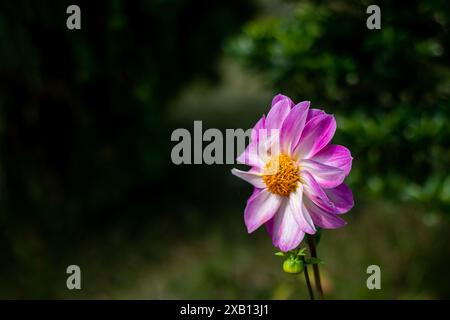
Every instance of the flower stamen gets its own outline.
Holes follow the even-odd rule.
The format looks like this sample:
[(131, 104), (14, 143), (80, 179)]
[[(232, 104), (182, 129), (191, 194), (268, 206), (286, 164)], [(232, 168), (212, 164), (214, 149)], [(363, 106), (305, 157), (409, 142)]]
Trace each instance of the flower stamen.
[(272, 193), (282, 196), (288, 196), (290, 193), (295, 191), (297, 187), (300, 180), (300, 176), (299, 173), (300, 169), (297, 163), (293, 161), (290, 157), (284, 154), (280, 154), (278, 158), (272, 159), (266, 164), (265, 169), (266, 173), (263, 177), (263, 180), (266, 185), (268, 190)]

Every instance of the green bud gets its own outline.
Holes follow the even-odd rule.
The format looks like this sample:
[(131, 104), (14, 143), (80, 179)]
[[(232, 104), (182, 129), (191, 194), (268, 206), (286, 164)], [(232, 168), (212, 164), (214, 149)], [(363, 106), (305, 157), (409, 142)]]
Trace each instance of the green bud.
[(287, 273), (294, 274), (298, 274), (302, 272), (304, 267), (303, 261), (295, 259), (291, 257), (287, 259), (286, 259), (283, 264), (283, 270)]

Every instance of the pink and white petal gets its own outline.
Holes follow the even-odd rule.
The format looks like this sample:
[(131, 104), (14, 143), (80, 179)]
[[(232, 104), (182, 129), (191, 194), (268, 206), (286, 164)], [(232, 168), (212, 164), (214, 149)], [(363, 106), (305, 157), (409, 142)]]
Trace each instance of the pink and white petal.
[(293, 154), (296, 159), (308, 159), (312, 157), (325, 147), (330, 141), (334, 135), (336, 128), (336, 122), (334, 116), (323, 114), (325, 115), (320, 115), (313, 118), (308, 122), (306, 124), (299, 142), (295, 148)]
[(265, 188), (266, 186), (263, 180), (262, 175), (261, 173), (253, 171), (244, 171), (233, 168), (231, 171), (233, 175), (234, 175), (248, 182), (257, 188)]
[(334, 229), (342, 227), (346, 225), (345, 221), (335, 214), (327, 212), (323, 210), (316, 205), (310, 200), (304, 196), (303, 205), (303, 209), (308, 212), (312, 219), (315, 225), (321, 228), (328, 229)]
[(325, 211), (334, 213), (336, 210), (334, 203), (329, 199), (327, 195), (314, 178), (308, 171), (304, 170), (305, 171), (301, 171), (301, 181), (303, 185), (303, 191), (304, 195), (314, 202), (317, 205)]
[(265, 116), (262, 116), (258, 121), (253, 128), (251, 132), (251, 137), (250, 142), (246, 148), (236, 159), (238, 163), (245, 164), (250, 166), (263, 167), (264, 163), (259, 156), (258, 150), (259, 142), (263, 137), (265, 132), (266, 132), (265, 127)]
[(269, 137), (262, 139), (258, 144), (251, 142), (247, 147), (243, 154), (240, 155), (237, 159), (238, 162), (262, 169), (266, 166), (267, 162), (270, 161), (273, 156), (279, 154), (280, 149), (278, 135), (273, 135)]
[(333, 145), (331, 144), (326, 146), (311, 158), (311, 160), (314, 160), (329, 166), (337, 167), (344, 171), (347, 176), (351, 170), (352, 164), (353, 159), (350, 152), (346, 147), (339, 145)]
[(305, 170), (312, 174), (312, 175), (320, 186), (323, 188), (333, 188), (341, 184), (344, 180), (346, 176), (345, 172), (338, 168), (323, 164), (313, 160), (305, 159), (300, 161), (300, 166), (301, 170)]
[(284, 121), (282, 125), (280, 135), (281, 151), (285, 153), (290, 154), (299, 141), (306, 122), (306, 120), (310, 103), (309, 101), (303, 101), (293, 107), (288, 115)]
[(282, 197), (271, 193), (266, 189), (261, 189), (254, 192), (247, 202), (247, 205), (244, 212), (244, 218), (247, 229), (249, 233), (253, 232), (255, 230), (272, 218), (278, 210), (280, 206), (282, 201)]
[(300, 182), (297, 189), (289, 195), (289, 208), (301, 230), (306, 233), (311, 234), (317, 233), (312, 220), (308, 213), (303, 210), (302, 211), (303, 188), (302, 184)]
[(324, 190), (330, 200), (334, 203), (336, 210), (336, 214), (342, 214), (348, 212), (354, 205), (354, 201), (352, 192), (350, 188), (346, 184), (342, 183), (342, 184), (332, 189), (328, 189)]
[(294, 104), (290, 98), (282, 94), (278, 94), (272, 99), (272, 103), (271, 106), (273, 106), (277, 103), (282, 100), (288, 100), (291, 106), (295, 105)]
[(309, 109), (308, 114), (306, 121), (307, 122), (311, 120), (313, 118), (317, 116), (326, 114), (323, 110), (317, 109), (316, 109), (312, 108), (314, 109)]
[(245, 164), (254, 167), (263, 168), (265, 165), (264, 161), (260, 156), (258, 150), (258, 144), (254, 143), (255, 142), (250, 142), (250, 143), (241, 155), (239, 155), (236, 159), (238, 163)]
[(251, 140), (254, 141), (258, 141), (258, 135), (260, 131), (260, 130), (265, 128), (265, 119), (266, 121), (265, 115), (263, 115), (254, 126), (251, 133)]
[(273, 245), (277, 247), (282, 251), (286, 252), (293, 249), (297, 247), (303, 239), (305, 234), (301, 229), (297, 223), (293, 215), (289, 205), (287, 199), (285, 199), (280, 207), (280, 208), (273, 219), (272, 237)]
[(274, 219), (272, 216), (272, 218), (268, 220), (265, 224), (266, 229), (268, 233), (271, 238), (273, 237), (273, 229), (274, 223)]
[(284, 120), (288, 115), (293, 104), (289, 98), (285, 97), (286, 98), (279, 99), (271, 108), (266, 118), (265, 123), (265, 128), (270, 130), (271, 129), (280, 129)]
[(280, 130), (278, 129), (271, 129), (269, 132), (269, 136), (264, 141), (260, 142), (258, 151), (259, 156), (265, 163), (271, 159), (273, 154), (274, 155), (279, 154), (280, 152)]

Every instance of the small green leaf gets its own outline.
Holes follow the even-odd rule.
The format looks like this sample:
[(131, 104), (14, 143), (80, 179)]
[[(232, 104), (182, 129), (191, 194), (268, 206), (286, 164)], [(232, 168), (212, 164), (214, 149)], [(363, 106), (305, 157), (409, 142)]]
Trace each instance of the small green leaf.
[(305, 254), (306, 248), (303, 248), (299, 250), (297, 254), (297, 256), (303, 256), (307, 254)]
[(275, 255), (277, 256), (281, 256), (282, 257), (286, 255), (282, 252), (276, 252)]

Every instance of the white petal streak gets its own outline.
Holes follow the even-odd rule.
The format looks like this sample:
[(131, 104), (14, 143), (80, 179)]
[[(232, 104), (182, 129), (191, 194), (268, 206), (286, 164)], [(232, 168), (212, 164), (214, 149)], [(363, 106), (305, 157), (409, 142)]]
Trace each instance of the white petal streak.
[(298, 225), (290, 208), (288, 199), (284, 199), (284, 200), (274, 218), (273, 225), (273, 231), (272, 236), (273, 244), (281, 250), (285, 252), (296, 248), (300, 243), (304, 237), (304, 233)]
[(308, 172), (312, 174), (315, 179), (322, 188), (334, 188), (342, 183), (346, 176), (345, 171), (339, 168), (330, 166), (313, 160), (304, 159), (300, 161), (300, 167), (307, 170)]
[(231, 171), (234, 175), (248, 182), (257, 188), (265, 188), (266, 186), (262, 178), (262, 174), (258, 172), (244, 171), (233, 168)]
[(289, 208), (297, 223), (302, 231), (313, 235), (316, 231), (313, 221), (308, 212), (303, 209), (303, 186), (300, 182), (297, 189), (289, 195)]
[(251, 233), (269, 220), (275, 215), (278, 210), (280, 206), (282, 201), (282, 197), (271, 193), (266, 189), (260, 189), (251, 196), (247, 202), (244, 214), (244, 219), (249, 233)]

